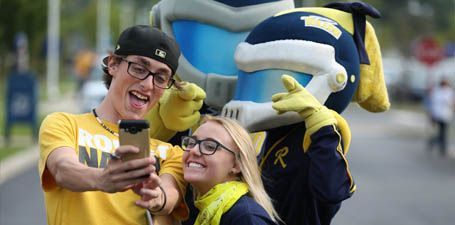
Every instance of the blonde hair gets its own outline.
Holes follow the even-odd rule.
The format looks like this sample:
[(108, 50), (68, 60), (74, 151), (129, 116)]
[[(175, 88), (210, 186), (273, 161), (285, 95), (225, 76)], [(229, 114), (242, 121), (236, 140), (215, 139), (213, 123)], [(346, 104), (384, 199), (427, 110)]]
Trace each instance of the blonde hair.
[(249, 133), (235, 120), (220, 116), (210, 116), (208, 115), (202, 118), (202, 123), (210, 121), (216, 122), (222, 125), (233, 139), (239, 150), (237, 161), (242, 169), (240, 176), (241, 181), (247, 184), (249, 191), (248, 195), (254, 199), (258, 204), (262, 206), (272, 219), (275, 222), (282, 221), (274, 208), (271, 200), (264, 188), (256, 156), (256, 152)]

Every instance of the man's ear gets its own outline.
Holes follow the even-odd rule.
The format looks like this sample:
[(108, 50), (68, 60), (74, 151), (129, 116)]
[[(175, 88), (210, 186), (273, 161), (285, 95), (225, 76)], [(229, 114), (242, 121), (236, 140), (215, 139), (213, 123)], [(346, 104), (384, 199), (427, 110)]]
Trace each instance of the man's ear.
[(113, 56), (109, 56), (108, 61), (108, 71), (111, 76), (113, 76), (114, 72), (118, 69), (119, 65), (119, 63), (115, 60), (114, 60)]

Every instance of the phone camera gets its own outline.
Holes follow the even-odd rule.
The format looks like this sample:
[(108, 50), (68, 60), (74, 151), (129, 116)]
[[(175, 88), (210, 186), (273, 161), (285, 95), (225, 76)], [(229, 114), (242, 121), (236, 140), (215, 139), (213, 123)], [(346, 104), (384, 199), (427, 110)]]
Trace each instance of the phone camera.
[(128, 129), (128, 132), (132, 134), (136, 134), (138, 131), (139, 130), (135, 127), (132, 127)]

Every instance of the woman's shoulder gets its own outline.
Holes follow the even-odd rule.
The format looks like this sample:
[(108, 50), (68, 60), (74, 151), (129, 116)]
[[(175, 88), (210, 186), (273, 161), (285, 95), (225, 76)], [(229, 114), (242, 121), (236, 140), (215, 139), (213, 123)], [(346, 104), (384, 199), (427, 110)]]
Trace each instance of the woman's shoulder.
[(242, 213), (240, 212), (249, 213), (253, 212), (256, 213), (260, 213), (263, 211), (265, 214), (265, 210), (253, 199), (249, 196), (247, 195), (243, 195), (233, 206), (230, 210), (235, 211), (237, 211), (237, 213)]
[(251, 225), (276, 224), (270, 217), (261, 205), (258, 204), (255, 200), (248, 196), (244, 195), (221, 217), (220, 225)]

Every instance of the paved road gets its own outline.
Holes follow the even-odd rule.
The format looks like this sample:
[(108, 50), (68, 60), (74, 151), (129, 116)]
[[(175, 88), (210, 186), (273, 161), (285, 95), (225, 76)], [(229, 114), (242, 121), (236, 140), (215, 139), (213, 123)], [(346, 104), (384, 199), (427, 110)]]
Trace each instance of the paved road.
[(0, 225), (23, 225), (27, 224), (34, 225), (46, 225), (46, 219), (43, 195), (41, 190), (37, 166), (37, 162), (31, 165), (27, 169), (0, 185)]
[(455, 224), (455, 161), (453, 157), (455, 152), (454, 128), (451, 132), (450, 137), (451, 145), (450, 159), (440, 157), (436, 151), (430, 153), (426, 148), (426, 139), (432, 128), (425, 121), (425, 115), (400, 111), (391, 111), (380, 114), (370, 114), (351, 107), (348, 113), (344, 114), (351, 127), (353, 139), (348, 156), (351, 171), (357, 184), (357, 190), (353, 197), (345, 201), (341, 209), (335, 218), (333, 224), (338, 225), (366, 224), (371, 225), (444, 225)]
[[(14, 156), (7, 160), (0, 162), (0, 225), (22, 225), (26, 224), (35, 225), (43, 225), (47, 224), (42, 190), (40, 184), (39, 176), (37, 166), (39, 154), (39, 150), (37, 144), (29, 149)], [(80, 111), (78, 102), (76, 96), (68, 95), (63, 95), (61, 98), (41, 103), (39, 107), (40, 114), (47, 114), (52, 112), (61, 111), (76, 113)]]
[[(421, 114), (392, 110), (386, 113), (376, 114), (368, 113), (353, 105), (343, 114), (351, 127), (353, 138), (348, 156), (351, 171), (357, 184), (357, 191), (351, 199), (346, 200), (333, 222), (334, 225), (429, 225), (447, 225), (455, 223), (455, 159), (442, 158), (435, 152), (428, 152), (425, 148), (426, 137), (430, 131), (429, 126), (425, 124), (425, 116)], [(36, 161), (32, 161), (24, 171), (0, 184), (0, 225), (7, 225), (32, 224), (37, 225), (45, 224), (45, 211), (37, 171)], [(455, 155), (454, 129), (451, 130), (451, 158)]]

